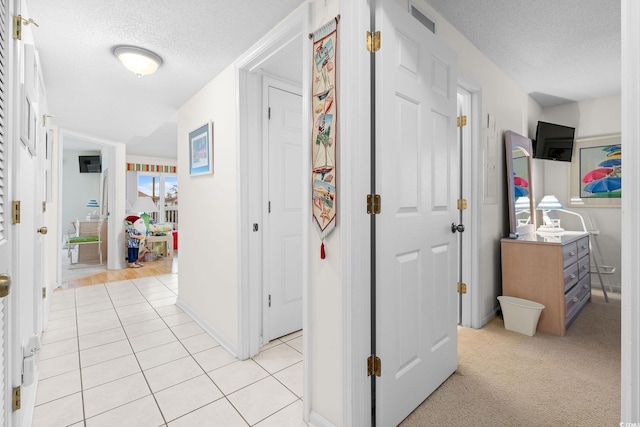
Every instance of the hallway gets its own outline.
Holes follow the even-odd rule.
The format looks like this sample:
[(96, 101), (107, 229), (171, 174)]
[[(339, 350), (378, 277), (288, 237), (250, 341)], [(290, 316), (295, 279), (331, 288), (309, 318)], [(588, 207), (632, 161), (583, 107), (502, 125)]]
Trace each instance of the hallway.
[(48, 327), (43, 334), (39, 360), (40, 372), (33, 427), (88, 426), (254, 426), (304, 426), (302, 419), (302, 331), (271, 341), (254, 359), (243, 361), (236, 360), (175, 304), (178, 291), (178, 274), (165, 274), (54, 291)]

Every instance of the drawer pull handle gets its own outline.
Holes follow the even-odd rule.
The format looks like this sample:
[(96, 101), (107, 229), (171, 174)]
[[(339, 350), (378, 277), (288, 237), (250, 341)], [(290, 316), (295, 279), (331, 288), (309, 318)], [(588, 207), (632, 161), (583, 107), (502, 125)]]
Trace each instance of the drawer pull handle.
[(572, 279), (576, 278), (576, 275), (575, 274), (571, 274), (570, 277)]
[(580, 268), (583, 270), (587, 269), (587, 267), (588, 266), (584, 265)]
[(575, 252), (571, 251), (569, 253), (570, 256), (574, 256), (577, 254)]
[(589, 285), (585, 285), (587, 284), (583, 285), (583, 289), (588, 289), (589, 287)]
[(572, 298), (572, 302), (574, 303), (578, 302), (578, 298), (577, 296)]

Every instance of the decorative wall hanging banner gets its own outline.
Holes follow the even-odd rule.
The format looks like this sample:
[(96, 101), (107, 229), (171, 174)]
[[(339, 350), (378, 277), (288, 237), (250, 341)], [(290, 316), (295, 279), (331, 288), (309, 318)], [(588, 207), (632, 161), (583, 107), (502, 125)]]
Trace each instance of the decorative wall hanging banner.
[[(322, 240), (333, 231), (336, 225), (336, 212), (337, 208), (336, 187), (337, 170), (336, 155), (337, 140), (336, 136), (337, 112), (336, 85), (337, 32), (338, 16), (309, 36), (313, 41), (312, 108), (313, 121), (312, 132), (312, 204), (313, 220)], [(321, 246), (321, 258), (325, 259), (324, 242)]]
[(176, 173), (177, 169), (176, 166), (160, 165), (136, 164), (131, 163), (127, 163), (127, 171), (136, 171), (155, 172)]

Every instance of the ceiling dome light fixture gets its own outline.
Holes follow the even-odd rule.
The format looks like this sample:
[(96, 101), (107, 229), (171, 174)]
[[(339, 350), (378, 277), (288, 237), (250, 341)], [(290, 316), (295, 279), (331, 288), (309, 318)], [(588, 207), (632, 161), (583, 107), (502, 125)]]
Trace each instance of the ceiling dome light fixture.
[(156, 71), (163, 62), (161, 57), (151, 51), (139, 47), (123, 45), (113, 47), (112, 53), (120, 60), (127, 69), (131, 71), (139, 77), (152, 74)]

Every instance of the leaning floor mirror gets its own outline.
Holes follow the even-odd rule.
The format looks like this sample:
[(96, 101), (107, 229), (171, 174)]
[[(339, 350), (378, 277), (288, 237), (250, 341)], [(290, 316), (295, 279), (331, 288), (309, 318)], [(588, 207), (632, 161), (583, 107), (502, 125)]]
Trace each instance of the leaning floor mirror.
[(511, 131), (505, 131), (505, 144), (508, 202), (509, 220), (510, 224), (509, 237), (513, 238), (535, 232), (535, 215), (532, 182), (532, 143), (530, 139)]

